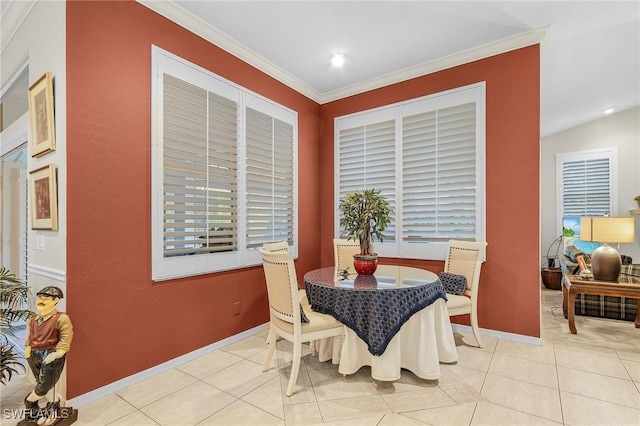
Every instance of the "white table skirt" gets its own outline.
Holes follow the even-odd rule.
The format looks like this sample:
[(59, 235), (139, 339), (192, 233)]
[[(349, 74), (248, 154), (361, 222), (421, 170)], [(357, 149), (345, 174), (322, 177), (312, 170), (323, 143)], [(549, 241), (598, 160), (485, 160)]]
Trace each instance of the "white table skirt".
[(441, 375), (440, 362), (451, 363), (458, 360), (455, 342), (445, 301), (439, 298), (432, 304), (413, 315), (393, 338), (381, 356), (374, 356), (368, 351), (367, 344), (352, 330), (345, 326), (345, 335), (343, 339), (339, 338), (322, 339), (311, 343), (312, 350), (319, 353), (319, 361), (323, 362), (331, 359), (334, 364), (339, 364), (339, 372), (344, 375), (353, 374), (366, 365), (370, 366), (373, 379), (381, 381), (394, 381), (399, 379), (401, 368), (412, 371), (418, 377), (430, 380), (438, 379)]

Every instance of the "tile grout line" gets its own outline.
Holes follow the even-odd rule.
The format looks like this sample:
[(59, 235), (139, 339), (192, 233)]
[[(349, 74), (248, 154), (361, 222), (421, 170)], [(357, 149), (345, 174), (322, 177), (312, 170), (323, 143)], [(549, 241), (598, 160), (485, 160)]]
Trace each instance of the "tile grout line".
[(562, 394), (560, 382), (559, 372), (558, 368), (559, 368), (556, 350), (555, 343), (554, 339), (552, 348), (553, 350), (555, 363), (555, 367), (556, 379), (558, 386), (557, 393), (558, 391), (558, 398), (560, 406), (560, 412), (562, 420), (562, 424), (566, 426), (564, 408)]

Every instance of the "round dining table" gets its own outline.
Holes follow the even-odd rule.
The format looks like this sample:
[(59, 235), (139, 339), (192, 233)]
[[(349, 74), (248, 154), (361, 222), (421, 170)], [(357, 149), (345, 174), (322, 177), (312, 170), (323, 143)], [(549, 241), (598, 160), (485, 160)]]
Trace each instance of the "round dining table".
[(333, 267), (321, 268), (309, 272), (304, 276), (305, 290), (312, 309), (332, 316), (345, 325), (345, 336), (340, 348), (327, 348), (326, 344), (335, 345), (335, 339), (324, 343), (324, 353), (331, 353), (333, 362), (339, 365), (339, 372), (344, 375), (353, 374), (366, 365), (371, 366), (371, 374), (374, 379), (382, 381), (398, 381), (402, 368), (412, 371), (417, 377), (432, 380), (441, 376), (440, 362), (449, 363), (455, 362), (458, 358), (446, 304), (446, 295), (436, 273), (419, 268), (380, 264), (373, 275), (352, 275), (342, 274)]

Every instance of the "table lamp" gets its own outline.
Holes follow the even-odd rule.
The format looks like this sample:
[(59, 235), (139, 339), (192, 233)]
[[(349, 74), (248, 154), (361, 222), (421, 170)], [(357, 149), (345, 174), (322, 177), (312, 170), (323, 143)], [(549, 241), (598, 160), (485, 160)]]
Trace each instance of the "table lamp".
[(591, 265), (594, 279), (602, 281), (617, 281), (621, 270), (621, 259), (617, 250), (606, 243), (634, 243), (634, 217), (612, 217), (604, 216), (602, 217), (580, 217), (580, 239), (584, 241), (604, 243), (591, 254)]

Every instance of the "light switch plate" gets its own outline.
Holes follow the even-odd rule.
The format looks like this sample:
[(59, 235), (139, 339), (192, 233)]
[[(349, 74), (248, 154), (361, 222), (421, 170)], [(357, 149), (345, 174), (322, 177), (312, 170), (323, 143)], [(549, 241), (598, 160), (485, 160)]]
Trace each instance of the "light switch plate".
[(44, 236), (42, 235), (36, 235), (36, 250), (40, 250), (43, 251), (45, 247)]

